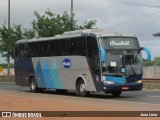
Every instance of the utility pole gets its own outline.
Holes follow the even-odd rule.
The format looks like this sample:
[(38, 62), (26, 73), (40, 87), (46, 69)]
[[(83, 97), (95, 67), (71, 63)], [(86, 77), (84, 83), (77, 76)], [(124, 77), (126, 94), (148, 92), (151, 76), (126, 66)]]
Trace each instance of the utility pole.
[(74, 17), (73, 8), (73, 0), (71, 0), (71, 31), (73, 28), (73, 15)]
[(10, 0), (8, 0), (8, 30), (10, 27)]
[[(8, 0), (8, 36), (10, 36), (10, 32), (9, 34), (10, 30), (10, 0)], [(8, 53), (7, 58), (7, 65), (8, 63), (7, 67), (7, 71), (8, 73), (6, 74), (10, 75), (10, 55)]]

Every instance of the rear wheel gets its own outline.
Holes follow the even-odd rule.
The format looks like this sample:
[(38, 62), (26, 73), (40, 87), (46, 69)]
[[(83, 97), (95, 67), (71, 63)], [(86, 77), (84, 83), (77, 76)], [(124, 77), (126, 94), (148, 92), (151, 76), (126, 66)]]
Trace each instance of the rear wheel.
[(122, 91), (118, 91), (116, 92), (111, 92), (112, 96), (117, 97), (119, 97), (121, 95)]
[(33, 77), (31, 78), (29, 84), (30, 82), (30, 88), (31, 92), (35, 92), (34, 93), (38, 92), (42, 92), (44, 90), (42, 88), (38, 88), (36, 84), (35, 79)]
[(77, 84), (77, 95), (84, 97), (88, 96), (90, 93), (91, 92), (86, 91), (86, 86), (83, 80), (80, 80)]

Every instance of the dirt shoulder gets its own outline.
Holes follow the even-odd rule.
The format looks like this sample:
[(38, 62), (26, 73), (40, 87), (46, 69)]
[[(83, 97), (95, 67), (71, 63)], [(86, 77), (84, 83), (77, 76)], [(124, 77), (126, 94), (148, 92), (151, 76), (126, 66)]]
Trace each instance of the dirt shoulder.
[[(117, 102), (110, 100), (101, 100), (86, 98), (82, 98), (74, 96), (68, 96), (49, 94), (44, 94), (40, 93), (36, 94), (28, 92), (20, 92), (14, 91), (0, 90), (0, 111), (139, 111), (156, 110), (155, 107), (158, 108), (156, 107), (160, 108), (160, 104), (158, 107), (158, 105), (142, 104), (123, 102)], [(76, 119), (75, 118), (72, 117), (71, 118), (67, 117), (55, 118), (54, 116), (54, 120), (58, 120), (62, 119), (66, 120), (71, 119)], [(84, 120), (85, 119), (89, 120), (90, 119), (100, 119), (98, 118), (92, 118), (86, 117), (88, 118), (83, 117)], [(136, 119), (134, 118), (123, 118), (123, 120), (126, 119)], [(75, 117), (79, 120), (80, 119), (81, 120), (82, 118), (79, 118)], [(140, 120), (143, 118), (135, 118)], [(50, 118), (43, 118), (44, 119), (52, 119)], [(102, 119), (107, 119), (105, 118), (99, 117)], [(118, 118), (114, 117), (116, 118), (112, 118), (113, 120)], [(34, 118), (27, 118), (30, 119), (36, 119)], [(157, 119), (158, 120), (158, 118), (154, 118), (152, 119)], [(147, 118), (148, 120), (152, 118)], [(18, 118), (13, 118), (16, 119), (20, 119)], [(39, 118), (39, 119), (43, 119), (41, 118)]]

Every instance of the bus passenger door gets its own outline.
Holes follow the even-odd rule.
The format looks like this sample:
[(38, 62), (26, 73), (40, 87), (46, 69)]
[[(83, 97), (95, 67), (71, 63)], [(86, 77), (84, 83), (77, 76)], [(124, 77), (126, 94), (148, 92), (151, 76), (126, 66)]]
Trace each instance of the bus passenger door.
[(100, 66), (99, 49), (97, 41), (97, 39), (92, 37), (87, 37), (87, 55), (88, 61), (90, 68), (91, 76), (92, 76), (91, 80), (92, 79), (96, 89), (96, 91), (101, 91), (101, 77)]
[(93, 55), (92, 62), (93, 75), (94, 73), (93, 77), (94, 81), (97, 91), (101, 91), (102, 87), (101, 78), (101, 71), (100, 67), (101, 69), (100, 64), (99, 50), (95, 50), (94, 52), (93, 50), (93, 53), (92, 57)]

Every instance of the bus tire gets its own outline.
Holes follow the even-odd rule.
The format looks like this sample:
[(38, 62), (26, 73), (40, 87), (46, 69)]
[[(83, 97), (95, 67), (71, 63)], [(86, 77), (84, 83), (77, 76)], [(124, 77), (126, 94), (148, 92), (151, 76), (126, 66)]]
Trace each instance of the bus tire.
[(29, 83), (31, 92), (35, 93), (40, 92), (44, 91), (43, 90), (42, 88), (38, 88), (35, 80), (33, 76), (32, 78), (31, 78)]
[(122, 91), (118, 91), (116, 92), (111, 92), (112, 96), (115, 97), (119, 97), (121, 95)]
[(77, 90), (76, 88), (77, 95), (82, 96), (80, 97), (85, 97), (89, 95), (91, 93), (87, 91), (86, 90), (86, 86), (83, 80), (80, 80), (77, 84), (77, 88), (76, 86)]

